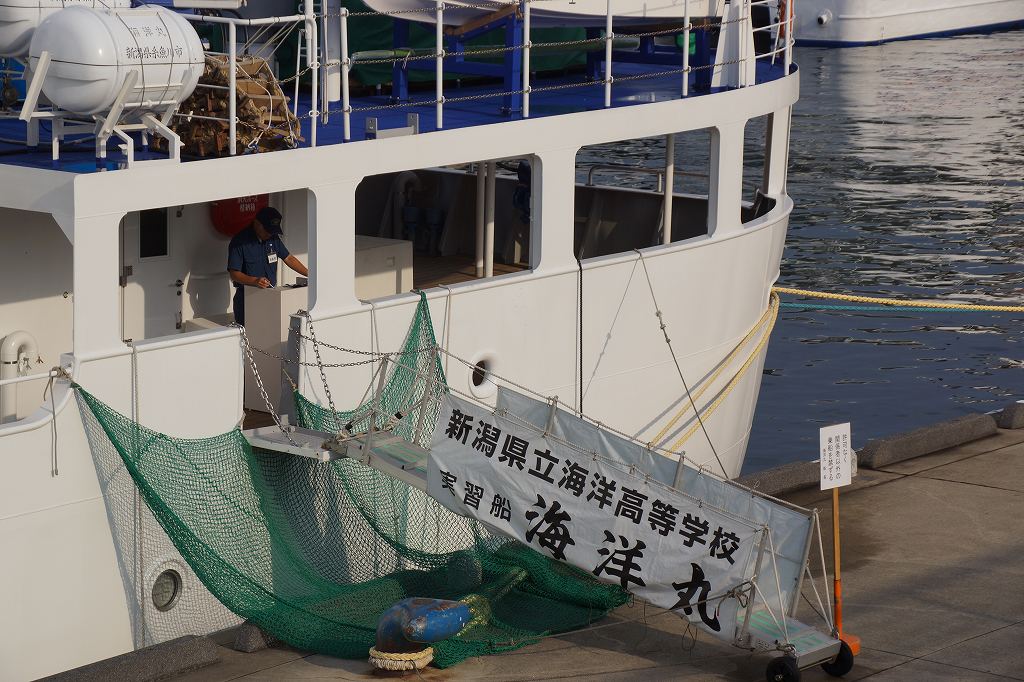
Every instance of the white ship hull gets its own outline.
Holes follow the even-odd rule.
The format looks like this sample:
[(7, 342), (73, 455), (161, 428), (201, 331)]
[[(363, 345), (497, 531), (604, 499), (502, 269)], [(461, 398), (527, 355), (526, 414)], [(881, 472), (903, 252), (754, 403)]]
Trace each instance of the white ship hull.
[[(133, 488), (133, 483), (118, 459), (94, 457), (72, 391), (57, 388), (58, 477), (50, 476), (51, 430), (45, 407), (33, 417), (0, 431), (0, 455), (6, 459), (6, 474), (0, 499), (0, 542), (7, 556), (0, 568), (2, 595), (11, 615), (0, 624), (0, 671), (4, 680), (30, 680), (187, 634), (203, 634), (235, 625), (240, 620), (217, 602), (180, 557)], [(760, 317), (778, 270), (792, 204), (787, 198), (758, 225), (713, 243), (678, 244), (645, 257), (684, 375), (703, 378), (724, 359)], [(659, 330), (643, 268), (634, 255), (608, 257), (584, 268), (584, 409), (614, 427), (651, 439), (667, 416), (686, 404), (677, 373)], [(452, 354), (473, 359), (483, 349), (497, 372), (569, 402), (579, 389), (575, 378), (579, 271), (574, 263), (514, 284), (480, 283), (448, 299), (446, 292), (430, 292), (430, 308), (439, 341), (445, 337)], [(148, 427), (183, 437), (203, 437), (231, 430), (241, 413), (246, 372), (236, 331), (226, 328), (137, 344), (138, 416)], [(762, 349), (728, 399), (705, 427), (730, 475), (738, 474), (746, 451), (765, 355)], [(112, 357), (76, 360), (75, 378), (124, 414), (132, 414), (132, 356), (123, 352)], [(317, 337), (342, 345), (369, 347), (374, 319), (364, 308), (317, 321)], [(380, 348), (399, 348), (419, 297), (405, 296), (376, 306)], [(173, 610), (160, 613), (149, 600), (154, 580), (168, 568), (182, 575), (182, 595)], [(364, 371), (337, 372), (329, 377), (338, 407), (356, 404), (370, 378)], [(713, 471), (718, 467), (702, 433), (687, 442), (686, 456)], [(463, 391), (472, 389), (471, 370), (453, 361), (447, 367), (449, 383)], [(300, 382), (302, 392), (325, 401), (315, 367)], [(692, 424), (692, 413), (672, 433), (676, 435)]]
[[(0, 336), (22, 328), (36, 337), (44, 364), (31, 366), (37, 381), (18, 385), (17, 421), (0, 424), (0, 544), (5, 558), (0, 564), (0, 679), (17, 682), (52, 674), (183, 635), (207, 633), (239, 622), (211, 595), (177, 553), (138, 496), (122, 465), (91, 445), (72, 388), (55, 381), (52, 401), (40, 401), (46, 369), (60, 363), (94, 396), (150, 428), (183, 439), (229, 433), (248, 409), (264, 407), (250, 392), (239, 330), (210, 324), (230, 311), (231, 289), (224, 269), (227, 241), (212, 229), (209, 203), (264, 193), (284, 215), (287, 245), (312, 271), (308, 289), (264, 290), (260, 295), (300, 296), (301, 303), (280, 309), (273, 351), (312, 360), (312, 348), (281, 343), (309, 309), (320, 341), (361, 350), (394, 351), (402, 345), (419, 298), (387, 258), (372, 272), (360, 271), (372, 260), (356, 245), (381, 218), (360, 216), (360, 201), (391, 204), (386, 191), (357, 192), (372, 177), (392, 183), (411, 169), (426, 177), (463, 172), (465, 163), (528, 158), (533, 176), (523, 252), (511, 273), (425, 286), (438, 343), (450, 353), (582, 410), (590, 416), (645, 441), (654, 440), (680, 409), (684, 414), (660, 439), (668, 447), (693, 428), (695, 421), (679, 371), (692, 387), (707, 385), (700, 407), (722, 396), (712, 416), (682, 446), (689, 461), (734, 477), (743, 466), (766, 348), (751, 345), (724, 374), (715, 372), (765, 315), (777, 277), (792, 203), (786, 192), (790, 116), (798, 94), (798, 76), (780, 54), (761, 74), (775, 68), (773, 77), (682, 99), (676, 74), (668, 97), (627, 94), (621, 105), (498, 122), (493, 118), (466, 127), (186, 163), (165, 160), (109, 172), (78, 173), (0, 163), (0, 232), (13, 257), (0, 274)], [(668, 197), (677, 208), (667, 242), (657, 238), (664, 194), (605, 186), (604, 201), (582, 202), (577, 154), (632, 138), (663, 139), (699, 133), (707, 187)], [(357, 406), (369, 385), (372, 370), (366, 365), (327, 370), (334, 404), (341, 410)], [(450, 386), (492, 400), (491, 384), (475, 385), (471, 369), (453, 360), (445, 368)], [(174, 606), (162, 612), (153, 603), (154, 582), (167, 569), (178, 573), (182, 583)], [(299, 392), (323, 405), (329, 403), (318, 371), (308, 366), (296, 374)], [(166, 215), (164, 242), (143, 240), (147, 211)], [(760, 160), (757, 208), (744, 188), (744, 170), (751, 158)], [(745, 39), (719, 42), (753, 60), (749, 26)], [(750, 121), (763, 122), (764, 136), (744, 150)], [(452, 215), (472, 204), (438, 196)], [(385, 295), (359, 288), (370, 281), (392, 287)], [(595, 246), (578, 262), (580, 235)], [(255, 308), (246, 328), (251, 339), (258, 337)], [(666, 345), (656, 312), (668, 327), (673, 350)], [(719, 63), (738, 64), (737, 54), (722, 53)], [(262, 375), (273, 385), (280, 366)]]
[[(624, 2), (620, 1), (611, 3), (615, 26), (644, 25), (682, 21), (687, 7), (691, 17), (720, 16), (725, 0), (659, 0), (642, 3)], [(609, 4), (606, 0), (547, 0), (530, 4), (531, 20), (534, 27), (604, 27)], [(435, 3), (421, 0), (365, 0), (365, 4), (379, 12), (397, 12), (403, 19), (436, 24)], [(485, 3), (455, 0), (445, 2), (444, 25), (457, 26), (482, 19), (509, 5), (503, 2)]]
[(877, 44), (887, 41), (938, 36), (1008, 27), (1024, 23), (1024, 0), (807, 0), (798, 4), (795, 33), (799, 45), (848, 46)]

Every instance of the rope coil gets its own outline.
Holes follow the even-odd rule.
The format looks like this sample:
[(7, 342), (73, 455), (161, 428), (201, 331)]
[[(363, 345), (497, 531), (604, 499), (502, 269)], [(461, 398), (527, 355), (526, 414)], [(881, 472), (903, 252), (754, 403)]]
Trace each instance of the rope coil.
[(419, 652), (403, 653), (380, 652), (376, 647), (371, 647), (369, 651), (369, 662), (374, 668), (391, 671), (420, 670), (424, 668), (432, 662), (434, 657), (434, 651), (431, 646)]

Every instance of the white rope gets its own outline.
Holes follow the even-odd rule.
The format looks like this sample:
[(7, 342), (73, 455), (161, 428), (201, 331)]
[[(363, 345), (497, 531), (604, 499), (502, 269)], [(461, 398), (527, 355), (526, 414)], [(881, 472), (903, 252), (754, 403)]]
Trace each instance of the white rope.
[[(133, 484), (133, 501), (136, 530), (136, 556), (138, 573), (137, 578), (139, 605), (139, 620), (140, 646), (146, 646), (146, 605), (144, 545), (143, 504), (139, 487)], [(140, 444), (141, 426), (139, 390), (138, 354), (136, 344), (131, 343), (132, 395), (132, 415), (133, 455), (138, 457)]]
[(443, 351), (445, 354), (445, 361), (444, 368), (446, 377), (449, 372), (449, 361), (450, 333), (452, 310), (453, 293), (450, 285), (440, 284), (439, 286), (446, 290), (445, 319), (445, 323), (444, 330), (442, 334), (443, 346)]

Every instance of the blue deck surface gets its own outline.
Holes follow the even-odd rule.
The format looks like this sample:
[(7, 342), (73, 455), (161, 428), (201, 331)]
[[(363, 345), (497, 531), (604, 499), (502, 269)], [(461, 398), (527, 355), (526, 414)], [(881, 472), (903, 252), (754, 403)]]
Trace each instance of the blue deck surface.
[[(119, 169), (124, 158), (117, 149), (117, 138), (111, 139), (106, 168), (97, 168), (93, 140), (69, 137), (64, 142), (72, 148), (62, 152), (60, 162), (51, 161), (49, 127), (45, 122), (40, 132), (40, 147), (34, 151), (12, 142), (26, 138), (26, 124), (16, 119), (0, 119), (0, 163), (11, 165), (79, 173)], [(391, 104), (387, 95), (352, 98), (351, 135), (353, 141), (365, 139), (366, 119), (376, 117), (380, 129), (405, 127), (407, 114), (418, 113), (421, 134), (437, 130), (433, 88), (414, 90), (411, 94), (411, 102), (399, 107), (377, 108)], [(572, 87), (532, 93), (530, 107), (531, 119), (601, 109), (604, 104), (604, 84), (585, 82), (582, 72), (552, 78), (539, 78), (530, 83), (533, 88), (568, 85)], [(620, 107), (676, 99), (681, 97), (682, 77), (679, 73), (662, 75), (672, 67), (654, 65), (616, 64), (614, 70), (615, 78), (644, 76), (638, 79), (614, 82), (612, 89), (612, 107)], [(444, 128), (448, 130), (496, 123), (521, 118), (521, 114), (508, 115), (503, 113), (502, 83), (458, 87), (446, 83), (444, 94), (447, 99), (489, 95), (485, 98), (445, 103), (444, 108)], [(340, 102), (332, 104), (329, 123), (318, 127), (317, 146), (343, 144), (343, 119)], [(774, 65), (758, 61), (756, 82), (761, 83), (781, 78), (784, 70), (780, 59)], [(136, 145), (136, 159), (166, 158), (164, 154), (143, 151)], [(696, 92), (692, 73), (690, 79), (690, 97), (708, 96), (720, 90)], [(303, 146), (310, 146), (309, 122), (307, 117), (303, 124)], [(300, 116), (309, 110), (309, 96), (300, 96)], [(185, 162), (197, 162), (203, 159), (184, 157)]]

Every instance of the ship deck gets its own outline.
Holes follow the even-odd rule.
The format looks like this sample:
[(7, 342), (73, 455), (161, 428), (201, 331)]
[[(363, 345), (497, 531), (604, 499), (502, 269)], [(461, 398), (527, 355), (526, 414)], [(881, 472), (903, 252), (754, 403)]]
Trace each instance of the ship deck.
[[(98, 166), (91, 137), (67, 136), (59, 162), (51, 160), (51, 140), (48, 123), (40, 128), (40, 147), (28, 150), (21, 140), (26, 139), (26, 124), (14, 117), (0, 119), (0, 164), (77, 173), (88, 173), (123, 168), (124, 157), (117, 148), (116, 138), (112, 139), (106, 164)], [(368, 118), (376, 118), (379, 129), (405, 127), (408, 114), (418, 114), (420, 134), (437, 131), (435, 91), (429, 88), (412, 90), (410, 102), (393, 105), (388, 94), (353, 97), (351, 101), (351, 142), (365, 139)], [(581, 71), (536, 78), (531, 84), (530, 113), (532, 119), (604, 109), (604, 88), (602, 82), (588, 82)], [(445, 130), (482, 126), (521, 118), (521, 114), (508, 115), (502, 112), (504, 90), (502, 83), (477, 83), (458, 86), (446, 84), (443, 120)], [(611, 107), (622, 107), (680, 99), (682, 79), (676, 68), (662, 65), (615, 64)], [(343, 119), (340, 102), (332, 105), (328, 124), (318, 125), (317, 146), (344, 144)], [(759, 58), (756, 67), (756, 82), (760, 84), (784, 77), (784, 67), (780, 56), (773, 64)], [(311, 146), (308, 121), (310, 97), (300, 94), (299, 118), (306, 114), (301, 147)], [(694, 88), (695, 74), (690, 73), (689, 97), (705, 97), (722, 92), (722, 87), (699, 92)], [(137, 145), (136, 161), (167, 158), (163, 153), (142, 151)], [(183, 156), (183, 161), (191, 163), (202, 161), (197, 157)]]

